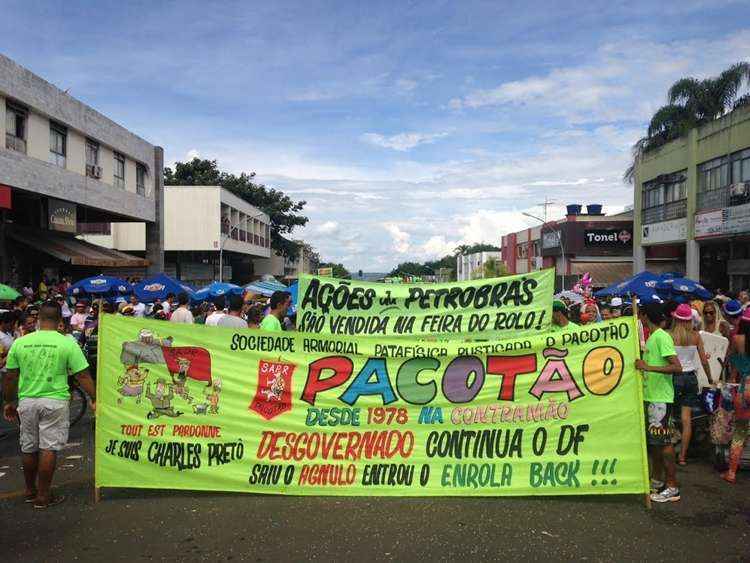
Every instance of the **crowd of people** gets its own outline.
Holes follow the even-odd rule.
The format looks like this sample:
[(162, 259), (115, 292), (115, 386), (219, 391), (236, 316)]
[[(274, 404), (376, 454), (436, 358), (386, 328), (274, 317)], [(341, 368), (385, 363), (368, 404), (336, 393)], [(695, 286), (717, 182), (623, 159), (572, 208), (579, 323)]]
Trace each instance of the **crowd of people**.
[[(746, 290), (733, 296), (718, 292), (714, 299), (704, 301), (696, 299), (681, 303), (674, 301), (644, 304), (638, 311), (642, 357), (635, 366), (643, 371), (646, 429), (652, 490), (651, 499), (656, 502), (675, 502), (681, 499), (677, 480), (676, 465), (686, 466), (691, 440), (694, 414), (702, 412), (716, 415), (716, 427), (723, 425), (731, 430), (723, 432), (728, 442), (728, 461), (721, 477), (729, 483), (735, 483), (743, 452), (748, 440), (748, 423), (750, 417), (750, 295)], [(634, 307), (619, 297), (597, 301), (590, 294), (573, 302), (562, 297), (553, 302), (553, 331), (560, 331), (634, 314)], [(726, 338), (726, 354), (718, 359), (718, 373), (713, 373), (704, 344), (709, 335)], [(710, 387), (700, 388), (697, 374), (700, 367), (706, 375)], [(677, 422), (680, 427), (680, 448), (678, 456), (674, 446)], [(717, 439), (717, 433), (712, 429), (712, 438)]]
[[(14, 421), (21, 412), (21, 446), (27, 485), (26, 496), (39, 509), (62, 501), (52, 495), (49, 487), (57, 453), (67, 441), (67, 402), (69, 376), (77, 377), (94, 404), (95, 392), (88, 369), (95, 371), (100, 306), (103, 312), (175, 323), (273, 331), (295, 330), (296, 314), (289, 291), (277, 291), (269, 298), (235, 294), (222, 295), (210, 302), (192, 303), (187, 293), (170, 294), (151, 303), (141, 303), (135, 294), (114, 300), (68, 297), (70, 281), (63, 278), (60, 282), (44, 280), (34, 290), (29, 283), (6, 309), (0, 310), (0, 373), (3, 377), (4, 416)], [(589, 290), (561, 296), (553, 302), (552, 331), (562, 331), (632, 315), (637, 311), (642, 353), (635, 367), (643, 372), (645, 422), (653, 502), (673, 502), (681, 499), (676, 466), (686, 464), (692, 436), (692, 422), (695, 409), (725, 413), (721, 423), (728, 424), (728, 464), (721, 476), (727, 483), (734, 483), (748, 435), (750, 407), (750, 294), (743, 291), (736, 295), (717, 294), (714, 299), (683, 302), (649, 303), (640, 307), (619, 297), (596, 301)], [(713, 373), (704, 344), (707, 335), (727, 339), (726, 353), (719, 359), (719, 373)], [(674, 447), (675, 421), (681, 426), (681, 446), (678, 456)], [(710, 386), (701, 390), (697, 376), (699, 366), (706, 375)], [(56, 360), (40, 362), (39, 346)], [(44, 418), (49, 425), (24, 423)]]

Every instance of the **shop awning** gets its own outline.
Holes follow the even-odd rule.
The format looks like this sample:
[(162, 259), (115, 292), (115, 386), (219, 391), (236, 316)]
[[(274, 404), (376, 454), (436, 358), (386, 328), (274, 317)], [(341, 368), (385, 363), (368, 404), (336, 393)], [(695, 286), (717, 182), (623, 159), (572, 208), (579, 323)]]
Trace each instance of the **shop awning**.
[(594, 287), (605, 287), (633, 276), (633, 267), (632, 262), (574, 262), (571, 263), (571, 274), (576, 275), (581, 275), (587, 272), (590, 273)]
[(83, 240), (49, 231), (37, 230), (9, 230), (6, 235), (15, 241), (33, 248), (57, 259), (75, 266), (106, 267), (145, 267), (149, 264), (148, 260), (122, 252), (92, 244)]

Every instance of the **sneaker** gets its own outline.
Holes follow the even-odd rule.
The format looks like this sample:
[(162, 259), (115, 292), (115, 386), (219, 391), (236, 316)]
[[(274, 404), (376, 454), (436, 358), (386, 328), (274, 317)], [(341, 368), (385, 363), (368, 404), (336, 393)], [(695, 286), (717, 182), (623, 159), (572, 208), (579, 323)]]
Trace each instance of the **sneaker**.
[(665, 487), (665, 483), (661, 481), (653, 479), (651, 479), (650, 484), (650, 492), (653, 493), (657, 493), (661, 492), (664, 488)]
[(651, 494), (650, 497), (653, 502), (661, 503), (672, 502), (676, 502), (680, 500), (680, 493), (678, 488), (674, 487), (668, 487), (658, 493)]

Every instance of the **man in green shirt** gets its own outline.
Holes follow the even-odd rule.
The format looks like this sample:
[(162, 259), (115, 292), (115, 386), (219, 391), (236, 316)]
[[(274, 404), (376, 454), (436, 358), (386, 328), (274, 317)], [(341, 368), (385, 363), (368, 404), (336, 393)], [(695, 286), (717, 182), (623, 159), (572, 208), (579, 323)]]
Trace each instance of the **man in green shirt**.
[(260, 330), (271, 331), (283, 331), (281, 323), (285, 316), (291, 303), (291, 294), (286, 291), (275, 291), (271, 297), (269, 314), (265, 316), (260, 325)]
[(75, 340), (57, 332), (62, 313), (56, 303), (48, 302), (41, 306), (39, 313), (39, 330), (15, 340), (6, 359), (7, 375), (3, 384), (4, 416), (10, 423), (20, 419), (20, 441), (24, 474), (26, 487), (25, 491), (26, 501), (41, 509), (60, 503), (65, 497), (51, 495), (51, 486), (56, 464), (56, 454), (67, 444), (69, 425), (69, 399), (68, 376), (76, 376), (84, 391), (91, 397), (91, 407), (95, 410), (95, 387), (89, 374), (86, 358)]
[(650, 335), (646, 343), (643, 358), (636, 360), (636, 368), (643, 371), (644, 405), (646, 420), (646, 431), (651, 470), (652, 501), (657, 502), (675, 502), (681, 499), (676, 477), (675, 451), (672, 442), (673, 429), (671, 419), (674, 399), (673, 374), (682, 370), (671, 335), (660, 326), (664, 319), (663, 310), (659, 303), (645, 305), (639, 312), (640, 319), (649, 329)]

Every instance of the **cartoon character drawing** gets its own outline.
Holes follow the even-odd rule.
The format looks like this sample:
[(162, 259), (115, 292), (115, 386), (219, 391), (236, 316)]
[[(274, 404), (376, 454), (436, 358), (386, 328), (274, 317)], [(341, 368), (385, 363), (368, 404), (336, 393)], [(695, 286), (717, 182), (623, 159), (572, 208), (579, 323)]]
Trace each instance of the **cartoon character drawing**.
[(145, 396), (151, 401), (152, 409), (147, 415), (148, 420), (161, 417), (159, 416), (178, 417), (184, 413), (180, 411), (175, 411), (171, 404), (174, 394), (172, 386), (167, 384), (166, 379), (160, 378), (156, 381), (155, 392), (152, 393), (151, 384), (147, 382)]
[(213, 381), (211, 389), (204, 392), (204, 398), (203, 402), (194, 404), (193, 407), (194, 414), (218, 414), (219, 399), (219, 395), (221, 391), (221, 380), (217, 378)]
[(649, 429), (657, 430), (661, 430), (663, 426), (662, 422), (666, 416), (667, 408), (666, 404), (662, 403), (649, 403), (648, 408)]
[(279, 401), (281, 398), (286, 385), (280, 371), (276, 372), (273, 378), (269, 377), (267, 379), (268, 388), (262, 392), (266, 395), (266, 401)]
[(193, 399), (189, 392), (187, 385), (187, 379), (191, 361), (186, 358), (180, 357), (177, 358), (178, 370), (177, 374), (169, 372), (172, 379), (174, 393), (181, 397), (189, 403), (192, 403)]
[(120, 387), (117, 391), (123, 396), (118, 398), (118, 404), (122, 404), (124, 397), (136, 397), (136, 405), (141, 403), (143, 392), (143, 385), (149, 373), (149, 369), (141, 369), (135, 365), (131, 365), (126, 368), (125, 374), (119, 377), (117, 383)]

